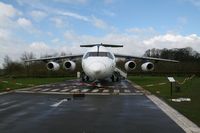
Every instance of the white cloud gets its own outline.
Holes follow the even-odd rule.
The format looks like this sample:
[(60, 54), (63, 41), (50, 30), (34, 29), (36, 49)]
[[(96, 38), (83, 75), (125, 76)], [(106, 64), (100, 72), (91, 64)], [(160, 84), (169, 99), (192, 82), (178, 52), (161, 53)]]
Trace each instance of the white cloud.
[(32, 22), (29, 20), (25, 18), (19, 18), (17, 21), (17, 22), (20, 26), (24, 28), (31, 27), (32, 26)]
[(30, 20), (25, 18), (18, 18), (17, 23), (21, 28), (29, 33), (33, 34), (34, 33), (40, 34), (41, 32), (41, 31), (35, 28)]
[(94, 26), (101, 29), (107, 29), (108, 28), (108, 24), (107, 26), (106, 22), (104, 22), (104, 21), (100, 19), (95, 17), (96, 16), (92, 16), (91, 23), (93, 23)]
[(160, 48), (176, 48), (191, 47), (196, 50), (200, 52), (200, 46), (199, 48), (200, 41), (200, 37), (195, 34), (193, 34), (186, 36), (170, 34), (164, 34), (166, 35), (162, 35), (156, 36), (147, 40), (144, 40), (143, 42), (147, 47), (151, 47), (151, 48), (155, 47)]
[(108, 16), (112, 17), (116, 16), (116, 13), (113, 12), (106, 9), (105, 9), (101, 11), (103, 12), (103, 13)]
[(184, 1), (192, 3), (194, 6), (200, 7), (200, 0), (184, 0)]
[(53, 43), (57, 43), (61, 40), (59, 38), (55, 38), (50, 41)]
[(0, 40), (5, 39), (3, 40), (9, 39), (9, 38), (11, 35), (10, 31), (5, 29), (0, 29)]
[(126, 29), (127, 32), (138, 33), (155, 33), (156, 32), (154, 28), (153, 27), (143, 28), (139, 28), (135, 27), (135, 28)]
[(61, 11), (57, 11), (56, 10), (57, 14), (65, 16), (74, 17), (72, 18), (78, 19), (83, 21), (87, 21), (88, 23), (89, 19), (87, 17), (73, 12)]
[(75, 42), (80, 41), (79, 37), (76, 35), (78, 34), (76, 34), (72, 31), (66, 31), (64, 34), (64, 39), (65, 37), (66, 41), (70, 42), (74, 42), (75, 40)]
[(67, 3), (80, 4), (84, 4), (88, 2), (88, 0), (53, 0), (56, 2)]
[(46, 17), (47, 17), (47, 13), (46, 13), (43, 11), (37, 10), (33, 10), (33, 12), (32, 10), (30, 14), (33, 19), (37, 22), (41, 21), (42, 20)]
[[(0, 39), (0, 56), (3, 57), (6, 55), (8, 55), (13, 59), (19, 59), (21, 55), (24, 51), (32, 52), (37, 55), (37, 59), (38, 58), (42, 55), (46, 54), (51, 55), (55, 53), (59, 53), (63, 52), (75, 54), (82, 53), (86, 51), (87, 49), (78, 47), (81, 44), (104, 43), (123, 44), (124, 46), (123, 48), (111, 49), (113, 52), (117, 53), (135, 55), (140, 56), (144, 54), (144, 53), (147, 49), (156, 48), (176, 48), (191, 47), (195, 50), (199, 52), (200, 52), (200, 46), (199, 48), (200, 40), (200, 36), (193, 34), (185, 36), (174, 34), (156, 35), (147, 39), (143, 40), (144, 39), (135, 37), (134, 33), (112, 33), (97, 37), (98, 36), (84, 35), (79, 35), (72, 31), (68, 31), (64, 33), (65, 41), (61, 42), (60, 38), (56, 38), (51, 41), (55, 45), (50, 45), (43, 42), (37, 41), (27, 45), (26, 43), (19, 41), (15, 40), (15, 38)], [(3, 58), (0, 61), (2, 64)]]
[(6, 4), (2, 2), (0, 2), (0, 17), (13, 17), (18, 14), (19, 14), (19, 10), (18, 12), (12, 5)]
[[(56, 11), (57, 14), (70, 17), (77, 19), (82, 21), (89, 22), (96, 27), (100, 29), (102, 29), (113, 30), (114, 28), (113, 26), (109, 26), (105, 21), (94, 16), (89, 17), (85, 16), (72, 12), (68, 12), (64, 11), (65, 12), (61, 11)], [(56, 20), (57, 22), (59, 21), (57, 20)]]
[(50, 19), (55, 25), (56, 27), (61, 28), (65, 26), (66, 26), (66, 22), (64, 22), (62, 18), (56, 17), (54, 17)]
[(15, 20), (14, 20), (16, 16), (22, 15), (21, 14), (21, 13), (11, 5), (10, 4), (6, 4), (2, 2), (0, 2), (0, 28), (6, 29), (7, 30), (11, 28), (15, 27)]
[(47, 49), (45, 50), (49, 49), (48, 45), (46, 43), (42, 42), (34, 42), (30, 44), (30, 48), (37, 51), (37, 50), (41, 50), (42, 48), (42, 50)]
[(114, 2), (114, 0), (104, 0), (105, 5), (106, 4), (110, 4)]

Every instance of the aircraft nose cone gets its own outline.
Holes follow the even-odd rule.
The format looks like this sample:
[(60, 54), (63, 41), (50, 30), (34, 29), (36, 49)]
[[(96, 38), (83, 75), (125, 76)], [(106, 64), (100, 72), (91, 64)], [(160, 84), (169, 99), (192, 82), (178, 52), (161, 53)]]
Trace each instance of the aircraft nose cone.
[(97, 63), (93, 64), (90, 66), (90, 68), (94, 73), (99, 74), (100, 73), (103, 66), (101, 64)]
[(96, 77), (100, 76), (103, 72), (105, 68), (104, 64), (98, 63), (94, 63), (90, 65), (90, 70), (94, 75)]

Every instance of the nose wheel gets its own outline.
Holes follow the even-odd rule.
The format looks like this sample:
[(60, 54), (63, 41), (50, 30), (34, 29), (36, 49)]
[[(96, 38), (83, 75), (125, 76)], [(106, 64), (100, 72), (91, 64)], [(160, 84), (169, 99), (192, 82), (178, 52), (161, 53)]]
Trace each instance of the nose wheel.
[(88, 82), (90, 80), (88, 76), (83, 72), (81, 74), (81, 79), (83, 82), (86, 81)]

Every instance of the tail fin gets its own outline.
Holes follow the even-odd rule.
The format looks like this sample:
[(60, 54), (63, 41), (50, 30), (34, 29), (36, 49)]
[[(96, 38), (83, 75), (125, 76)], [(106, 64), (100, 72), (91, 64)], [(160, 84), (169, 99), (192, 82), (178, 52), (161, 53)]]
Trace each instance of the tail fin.
[(111, 47), (123, 47), (123, 45), (119, 45), (109, 44), (105, 44), (101, 43), (99, 44), (94, 44), (84, 45), (80, 45), (80, 47), (90, 47), (97, 46), (100, 47), (98, 46)]

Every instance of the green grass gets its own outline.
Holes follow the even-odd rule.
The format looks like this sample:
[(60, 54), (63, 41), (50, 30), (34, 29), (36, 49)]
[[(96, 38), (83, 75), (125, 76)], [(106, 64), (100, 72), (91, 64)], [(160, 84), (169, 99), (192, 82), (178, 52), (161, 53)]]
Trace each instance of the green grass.
[[(1, 78), (0, 76), (0, 92), (3, 91), (5, 91), (7, 87), (8, 88), (9, 88), (13, 90), (13, 89), (17, 89), (21, 88), (30, 87), (31, 83), (33, 86), (38, 85), (46, 84), (50, 83), (61, 82), (67, 80), (72, 79), (72, 77), (68, 77), (54, 78), (18, 78), (14, 79), (6, 78)], [(5, 83), (1, 81), (8, 81), (8, 83)], [(19, 85), (15, 83), (20, 83), (23, 85)]]
[[(165, 101), (170, 105), (188, 118), (194, 122), (199, 126), (200, 126), (200, 78), (196, 77), (191, 80), (188, 80), (185, 84), (181, 85), (180, 84), (181, 90), (180, 92), (175, 92), (175, 88), (174, 88), (172, 98), (170, 95), (170, 85), (168, 82), (167, 77), (158, 77), (136, 76), (132, 76), (128, 78), (130, 80), (139, 85), (140, 85), (147, 90), (156, 95)], [(193, 101), (189, 102), (184, 102), (176, 103), (171, 101), (170, 99), (173, 98), (181, 98), (179, 97), (189, 98)], [(163, 83), (163, 82), (168, 84), (162, 85), (158, 85), (150, 87), (146, 87), (145, 85)], [(175, 77), (175, 79), (179, 81), (183, 81), (186, 77)]]

